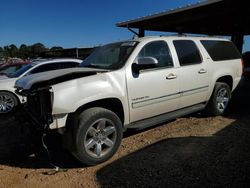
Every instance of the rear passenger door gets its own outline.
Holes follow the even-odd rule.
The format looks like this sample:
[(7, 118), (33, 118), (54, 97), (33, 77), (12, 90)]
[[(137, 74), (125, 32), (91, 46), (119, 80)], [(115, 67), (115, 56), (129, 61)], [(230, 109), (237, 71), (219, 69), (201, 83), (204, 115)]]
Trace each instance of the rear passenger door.
[(180, 108), (191, 106), (205, 101), (206, 99), (209, 86), (208, 83), (208, 74), (207, 63), (202, 56), (200, 51), (198, 47), (199, 44), (192, 40), (174, 40), (173, 42), (178, 58), (180, 66), (179, 70), (180, 88), (180, 92), (181, 96), (180, 101)]

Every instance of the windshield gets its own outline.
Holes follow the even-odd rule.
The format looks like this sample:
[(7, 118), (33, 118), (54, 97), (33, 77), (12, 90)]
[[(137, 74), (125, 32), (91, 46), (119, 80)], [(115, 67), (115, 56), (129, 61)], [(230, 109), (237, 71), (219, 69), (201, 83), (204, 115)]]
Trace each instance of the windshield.
[(116, 70), (122, 67), (125, 63), (127, 59), (137, 45), (137, 42), (131, 41), (127, 41), (129, 42), (121, 42), (109, 44), (98, 48), (87, 58), (79, 65), (82, 67), (86, 67), (111, 70)]
[(0, 74), (2, 74), (6, 75), (10, 73), (15, 71), (16, 69), (16, 67), (14, 66), (7, 66), (5, 67), (0, 70)]
[(8, 77), (12, 78), (16, 78), (20, 76), (34, 66), (34, 64), (30, 64), (23, 66), (23, 67), (15, 72), (14, 72), (10, 74), (8, 74)]
[(7, 75), (7, 76), (15, 72), (23, 67), (25, 65), (18, 64), (17, 65), (13, 65), (7, 66), (0, 68), (0, 75)]

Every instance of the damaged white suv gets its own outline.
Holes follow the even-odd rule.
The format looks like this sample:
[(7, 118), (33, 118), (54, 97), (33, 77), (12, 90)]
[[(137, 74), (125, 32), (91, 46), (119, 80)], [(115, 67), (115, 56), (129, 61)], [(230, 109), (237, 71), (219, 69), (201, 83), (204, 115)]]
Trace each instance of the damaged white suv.
[(83, 62), (80, 68), (67, 69), (48, 72), (24, 77), (16, 82), (17, 93), (28, 97), (25, 108), (35, 124), (44, 129), (58, 129), (65, 139), (68, 147), (81, 162), (88, 165), (94, 165), (106, 161), (117, 151), (122, 139), (123, 131), (129, 128), (143, 128), (158, 124), (174, 118), (205, 109), (212, 115), (218, 115), (223, 114), (227, 107), (233, 91), (240, 81), (242, 73), (242, 65), (241, 56), (234, 45), (226, 39), (201, 37), (171, 36), (167, 37), (147, 37), (109, 44), (97, 49)]

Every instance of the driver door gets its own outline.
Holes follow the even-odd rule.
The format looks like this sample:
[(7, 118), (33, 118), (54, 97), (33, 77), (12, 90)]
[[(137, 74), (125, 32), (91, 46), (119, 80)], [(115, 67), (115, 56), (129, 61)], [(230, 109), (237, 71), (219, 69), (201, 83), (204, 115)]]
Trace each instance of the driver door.
[(158, 60), (158, 65), (154, 68), (140, 70), (139, 74), (135, 75), (132, 68), (127, 73), (127, 83), (129, 100), (130, 110), (130, 122), (133, 122), (162, 114), (178, 109), (180, 95), (179, 92), (179, 83), (178, 70), (174, 66), (174, 64), (168, 44), (165, 41), (161, 40), (147, 43), (141, 50), (136, 58), (148, 57), (152, 57)]

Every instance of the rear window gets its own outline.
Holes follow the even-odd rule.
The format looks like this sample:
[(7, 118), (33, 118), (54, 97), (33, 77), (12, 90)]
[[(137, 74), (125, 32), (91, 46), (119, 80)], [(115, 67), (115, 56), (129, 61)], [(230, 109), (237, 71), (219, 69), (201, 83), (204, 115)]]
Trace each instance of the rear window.
[(215, 61), (220, 61), (227, 60), (240, 59), (241, 57), (240, 53), (239, 52), (233, 43), (229, 41), (225, 41), (207, 40), (201, 40), (202, 45), (203, 45), (214, 62)]

